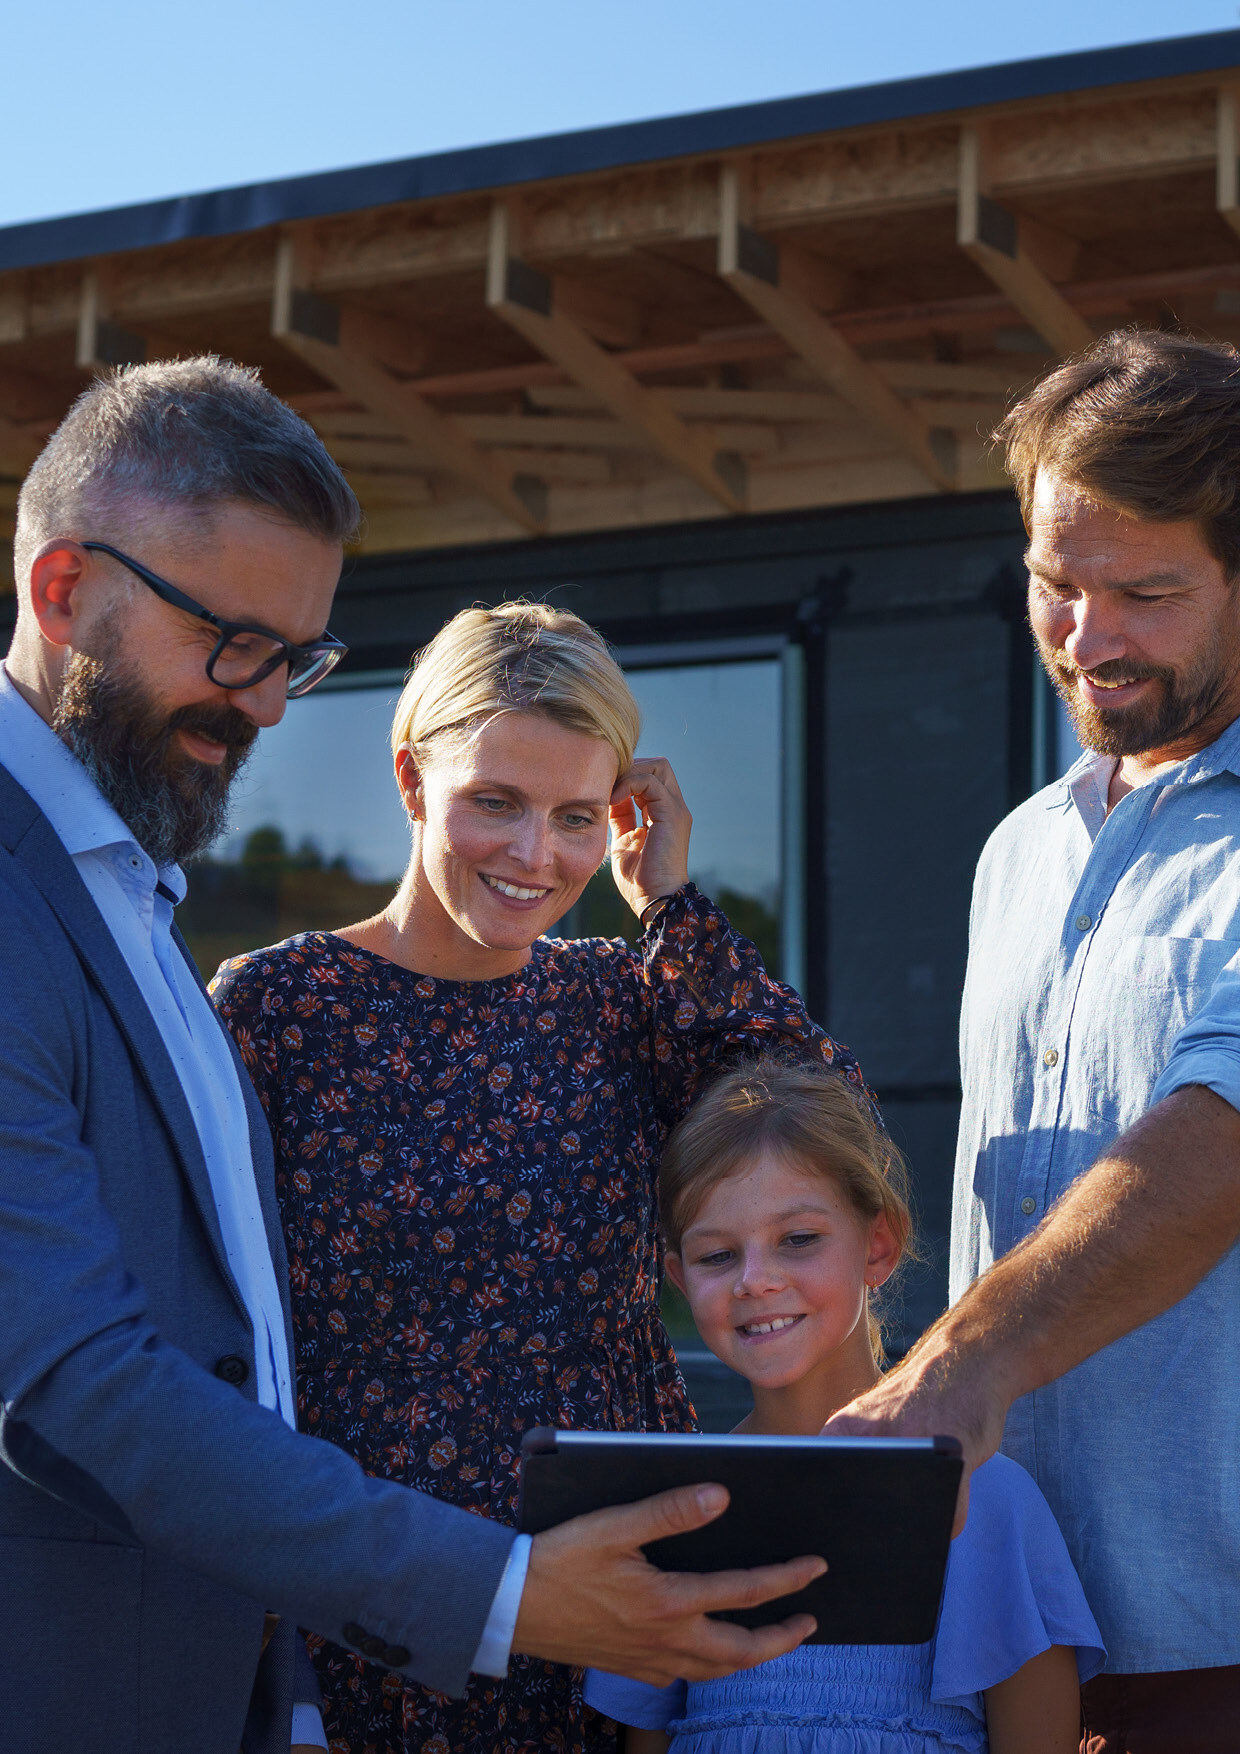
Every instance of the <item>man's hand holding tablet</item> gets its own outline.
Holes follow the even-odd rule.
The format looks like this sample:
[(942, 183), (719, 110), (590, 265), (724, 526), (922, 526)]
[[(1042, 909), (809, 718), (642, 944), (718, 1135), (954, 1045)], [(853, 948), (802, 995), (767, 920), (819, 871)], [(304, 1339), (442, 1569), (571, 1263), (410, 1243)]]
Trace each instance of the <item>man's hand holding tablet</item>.
[(605, 1509), (572, 1519), (534, 1537), (513, 1649), (557, 1663), (596, 1667), (661, 1686), (675, 1679), (707, 1680), (745, 1669), (791, 1651), (815, 1630), (815, 1620), (805, 1613), (753, 1630), (707, 1616), (722, 1610), (752, 1607), (802, 1589), (826, 1571), (826, 1560), (814, 1556), (747, 1570), (706, 1573), (664, 1572), (648, 1562), (641, 1550), (648, 1543), (705, 1526), (726, 1510), (729, 1496), (723, 1486), (706, 1484), (678, 1488), (636, 1503)]

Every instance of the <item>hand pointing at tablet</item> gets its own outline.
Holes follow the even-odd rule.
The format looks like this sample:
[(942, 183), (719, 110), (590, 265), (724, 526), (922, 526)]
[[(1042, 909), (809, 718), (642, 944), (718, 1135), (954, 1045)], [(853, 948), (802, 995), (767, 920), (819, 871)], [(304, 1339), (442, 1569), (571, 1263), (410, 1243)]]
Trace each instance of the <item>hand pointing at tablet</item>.
[(661, 1686), (677, 1678), (703, 1681), (751, 1667), (792, 1650), (814, 1631), (814, 1618), (804, 1614), (754, 1630), (707, 1617), (715, 1611), (755, 1606), (802, 1589), (826, 1570), (826, 1561), (812, 1556), (750, 1570), (697, 1574), (660, 1571), (640, 1551), (649, 1542), (705, 1526), (725, 1511), (729, 1498), (723, 1486), (682, 1487), (636, 1503), (581, 1516), (534, 1537), (513, 1649), (562, 1664), (596, 1667)]

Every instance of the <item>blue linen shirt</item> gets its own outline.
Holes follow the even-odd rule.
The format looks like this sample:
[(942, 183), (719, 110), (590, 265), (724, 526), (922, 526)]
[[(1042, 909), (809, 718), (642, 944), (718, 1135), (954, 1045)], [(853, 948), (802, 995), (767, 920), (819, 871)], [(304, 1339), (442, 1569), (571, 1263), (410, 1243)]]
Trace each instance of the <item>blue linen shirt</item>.
[[(19, 693), (0, 663), (0, 760), (42, 811), (64, 845), (124, 957), (172, 1059), (199, 1136), (217, 1210), (227, 1261), (255, 1333), (255, 1379), (260, 1405), (276, 1410), (295, 1428), (296, 1412), (281, 1302), (255, 1182), (247, 1114), (236, 1067), (221, 1021), (171, 937), (173, 910), (187, 892), (184, 875), (176, 865), (157, 868), (69, 749)], [(500, 1676), (506, 1671), (529, 1560), (530, 1537), (518, 1535), (512, 1547), (473, 1665), (478, 1673)], [(326, 1747), (315, 1709), (297, 1704), (293, 1740)]]
[[(1161, 773), (1105, 811), (1114, 759), (1086, 754), (1064, 777), (1012, 812), (983, 849), (975, 884), (961, 1024), (963, 1101), (954, 1193), (951, 1298), (1037, 1226), (1052, 1201), (1154, 1103), (1183, 1083), (1208, 1083), (1240, 1109), (1240, 724), (1238, 720), (1209, 748)], [(1162, 1671), (1240, 1663), (1240, 1395), (1234, 1373), (1240, 1350), (1240, 1248), (1234, 1248), (1181, 1303), (1012, 1406), (1002, 1448), (1033, 1474), (1054, 1511), (1108, 1648), (1110, 1672)]]

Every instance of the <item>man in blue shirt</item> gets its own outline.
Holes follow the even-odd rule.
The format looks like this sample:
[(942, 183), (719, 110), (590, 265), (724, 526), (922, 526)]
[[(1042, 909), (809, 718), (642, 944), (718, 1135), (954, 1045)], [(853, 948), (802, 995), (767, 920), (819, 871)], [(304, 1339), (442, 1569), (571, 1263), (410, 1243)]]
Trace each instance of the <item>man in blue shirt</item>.
[(954, 1199), (951, 1309), (883, 1384), (832, 1425), (843, 1432), (956, 1432), (974, 1466), (999, 1445), (1033, 1472), (1057, 1515), (1108, 1647), (1108, 1670), (1082, 1694), (1088, 1754), (1234, 1750), (1240, 1740), (1240, 1391), (1240, 960), (1240, 829), (1240, 353), (1167, 335), (1123, 332), (1052, 373), (1015, 408), (1002, 429), (1028, 527), (1029, 617), (1044, 662), (1087, 752), (1065, 777), (1018, 808), (994, 833), (977, 868), (961, 1026), (963, 1102)]
[(3, 1744), (28, 1754), (274, 1753), (324, 1744), (298, 1624), (438, 1689), (460, 1691), (470, 1670), (502, 1674), (511, 1650), (658, 1678), (726, 1673), (791, 1648), (813, 1627), (806, 1615), (751, 1634), (706, 1614), (795, 1591), (823, 1568), (814, 1560), (708, 1579), (659, 1573), (641, 1557), (641, 1543), (718, 1516), (727, 1498), (709, 1485), (573, 1522), (534, 1539), (379, 1479), (331, 1445), (296, 1433), (287, 1291), (269, 1137), (253, 1092), (172, 923), (185, 861), (206, 848), (222, 824), (230, 787), (258, 733), (333, 668), (343, 649), (325, 627), (357, 501), (314, 434), (248, 372), (209, 357), (126, 369), (93, 385), (75, 404), (22, 486), (17, 527), (18, 626), (0, 677), (0, 1710)]

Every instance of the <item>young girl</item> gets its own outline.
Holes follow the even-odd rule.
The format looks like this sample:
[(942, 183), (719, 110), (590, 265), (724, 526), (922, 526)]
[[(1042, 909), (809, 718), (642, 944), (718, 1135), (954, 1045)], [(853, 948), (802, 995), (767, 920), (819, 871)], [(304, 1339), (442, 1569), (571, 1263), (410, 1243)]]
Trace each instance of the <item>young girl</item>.
[[(720, 1078), (672, 1133), (661, 1165), (660, 1193), (669, 1275), (687, 1297), (702, 1340), (753, 1387), (754, 1409), (736, 1430), (753, 1434), (815, 1434), (829, 1417), (878, 1380), (882, 1341), (869, 1299), (895, 1270), (911, 1238), (903, 1167), (890, 1144), (841, 1079), (821, 1069), (764, 1059)], [(1079, 1744), (1079, 1685), (1103, 1666), (1101, 1639), (1048, 1506), (1027, 1472), (998, 1455), (974, 1474), (966, 1529), (952, 1544), (937, 1632), (926, 1646), (810, 1646), (720, 1681), (657, 1689), (592, 1670), (585, 1685), (588, 1704), (626, 1725), (626, 1754), (718, 1754), (910, 1754), (944, 1750), (975, 1754), (1074, 1754)]]

